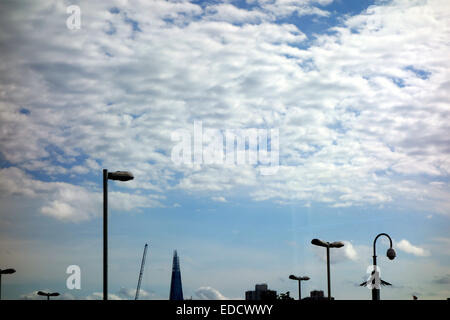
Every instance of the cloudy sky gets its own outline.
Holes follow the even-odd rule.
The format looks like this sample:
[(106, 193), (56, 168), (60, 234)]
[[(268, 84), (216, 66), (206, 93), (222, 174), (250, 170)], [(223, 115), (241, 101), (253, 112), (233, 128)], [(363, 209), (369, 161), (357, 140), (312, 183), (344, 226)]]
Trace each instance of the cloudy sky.
[[(185, 296), (197, 299), (240, 299), (257, 283), (266, 283), (273, 289), (297, 296), (296, 283), (287, 279), (290, 273), (311, 276), (303, 291), (327, 289), (324, 250), (310, 246), (311, 238), (345, 242), (345, 247), (332, 252), (332, 294), (338, 299), (370, 299), (370, 291), (357, 285), (367, 278), (366, 269), (371, 262), (373, 238), (382, 231), (392, 236), (398, 257), (392, 262), (384, 256), (389, 242), (379, 241), (377, 247), (382, 278), (395, 286), (382, 289), (382, 299), (442, 299), (450, 297), (450, 121), (450, 2), (446, 0), (230, 0), (220, 1), (156, 0), (152, 1), (48, 1), (1, 1), (0, 7), (0, 268), (13, 267), (18, 273), (2, 278), (4, 299), (34, 299), (36, 290), (57, 290), (67, 299), (98, 299), (102, 290), (102, 169), (132, 171), (136, 179), (125, 183), (110, 182), (110, 298), (125, 299), (133, 298), (144, 243), (150, 243), (141, 299), (167, 299), (169, 294), (172, 251), (178, 249)], [(173, 162), (174, 132), (189, 132), (194, 140), (194, 122), (216, 132), (253, 129), (279, 132), (279, 167), (273, 175), (262, 175), (257, 164), (181, 163)], [(79, 265), (82, 274), (81, 290), (66, 289), (66, 269), (68, 265)], [(67, 9), (71, 4), (80, 7), (80, 28), (68, 28), (75, 23)]]

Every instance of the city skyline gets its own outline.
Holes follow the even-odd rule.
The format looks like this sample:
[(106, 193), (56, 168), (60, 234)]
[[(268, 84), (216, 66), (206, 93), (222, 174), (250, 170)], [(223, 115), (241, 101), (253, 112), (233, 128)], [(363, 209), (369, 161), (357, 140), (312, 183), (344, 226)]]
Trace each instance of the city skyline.
[[(145, 242), (152, 245), (144, 272), (139, 300), (169, 298), (174, 247), (182, 254), (183, 296), (198, 299), (243, 299), (245, 291), (262, 282), (297, 299), (297, 285), (288, 275), (308, 275), (311, 279), (301, 285), (304, 292), (327, 289), (325, 250), (310, 245), (313, 238), (344, 242), (344, 247), (331, 251), (332, 296), (336, 299), (371, 299), (371, 291), (359, 285), (368, 278), (367, 267), (372, 265), (372, 242), (379, 232), (390, 234), (397, 257), (392, 262), (384, 255), (390, 243), (381, 238), (376, 246), (381, 277), (393, 285), (381, 288), (381, 299), (445, 299), (450, 297), (450, 162), (449, 137), (450, 21), (450, 2), (443, 0), (342, 0), (110, 1), (0, 1), (0, 269), (14, 268), (17, 273), (2, 277), (2, 299), (34, 299), (38, 290), (61, 293), (58, 299), (102, 299), (102, 169), (131, 171), (135, 179), (124, 183), (109, 181), (109, 299), (133, 299)], [(68, 290), (66, 269), (74, 264), (81, 269), (81, 289)]]

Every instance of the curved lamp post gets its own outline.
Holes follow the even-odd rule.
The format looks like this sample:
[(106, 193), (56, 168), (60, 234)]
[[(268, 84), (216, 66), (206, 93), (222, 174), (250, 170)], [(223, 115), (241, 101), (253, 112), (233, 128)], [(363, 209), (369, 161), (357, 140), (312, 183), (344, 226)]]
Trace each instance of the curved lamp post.
[[(385, 236), (389, 239), (390, 243), (390, 248), (388, 249), (386, 254), (389, 259), (392, 260), (396, 257), (396, 253), (394, 249), (393, 250), (392, 240), (388, 234), (384, 233), (379, 233), (375, 238), (373, 244), (373, 259), (374, 271), (376, 271), (377, 262), (376, 249), (376, 243), (377, 239), (381, 236)], [(380, 300), (380, 289), (378, 288), (373, 287), (372, 290), (372, 300)]]
[(328, 296), (328, 300), (331, 300), (331, 295), (330, 274), (330, 257), (329, 252), (330, 248), (340, 248), (344, 246), (344, 243), (339, 241), (333, 242), (332, 243), (324, 241), (318, 239), (314, 239), (310, 242), (314, 245), (324, 247), (327, 249), (327, 276)]
[(298, 281), (299, 295), (299, 300), (301, 300), (301, 281), (306, 281), (311, 279), (308, 276), (298, 277), (294, 275), (290, 275), (289, 278), (289, 279), (293, 280), (297, 280)]
[(131, 172), (123, 171), (110, 172), (109, 173), (107, 169), (103, 169), (103, 300), (108, 300), (108, 268), (107, 264), (108, 260), (108, 244), (107, 240), (108, 234), (107, 235), (108, 229), (108, 194), (107, 196), (108, 188), (108, 180), (128, 181), (134, 179), (134, 177)]
[(55, 297), (61, 295), (57, 292), (51, 293), (44, 292), (42, 291), (38, 291), (37, 293), (38, 295), (47, 297), (47, 300), (50, 300), (50, 297)]
[(11, 268), (7, 268), (9, 269), (0, 269), (0, 301), (1, 299), (1, 278), (3, 274), (12, 274), (16, 272), (16, 270)]

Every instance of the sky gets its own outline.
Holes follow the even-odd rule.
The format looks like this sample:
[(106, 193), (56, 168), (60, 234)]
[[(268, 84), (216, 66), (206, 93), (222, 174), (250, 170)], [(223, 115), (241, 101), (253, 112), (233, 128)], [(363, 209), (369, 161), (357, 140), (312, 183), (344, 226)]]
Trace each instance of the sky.
[[(259, 283), (297, 298), (297, 284), (287, 278), (291, 274), (310, 276), (302, 288), (304, 296), (313, 290), (326, 290), (325, 249), (310, 245), (313, 238), (344, 242), (345, 247), (331, 250), (331, 294), (337, 299), (371, 299), (371, 291), (358, 285), (367, 278), (366, 270), (372, 260), (372, 244), (377, 233), (389, 233), (398, 256), (391, 262), (385, 255), (390, 243), (383, 237), (376, 244), (382, 279), (394, 285), (381, 290), (381, 299), (445, 299), (450, 297), (450, 125), (450, 2), (443, 0), (346, 1), (342, 0), (106, 1), (0, 1), (0, 269), (15, 268), (17, 273), (2, 277), (2, 299), (37, 299), (37, 290), (59, 291), (62, 299), (100, 299), (102, 290), (102, 169), (132, 171), (135, 180), (124, 182), (109, 181), (109, 291), (111, 299), (133, 299), (145, 242), (149, 246), (140, 299), (168, 299), (173, 249), (179, 253), (184, 296), (193, 299), (241, 299)], [(66, 268), (75, 264), (81, 269), (81, 289), (68, 289)], [(227, 140), (238, 150), (228, 161), (221, 161)], [(250, 131), (259, 134), (256, 147), (244, 138)], [(69, 7), (79, 8), (78, 21)], [(228, 133), (235, 134), (237, 141), (226, 139)], [(275, 157), (265, 163), (263, 154)], [(212, 154), (217, 161), (207, 161)]]

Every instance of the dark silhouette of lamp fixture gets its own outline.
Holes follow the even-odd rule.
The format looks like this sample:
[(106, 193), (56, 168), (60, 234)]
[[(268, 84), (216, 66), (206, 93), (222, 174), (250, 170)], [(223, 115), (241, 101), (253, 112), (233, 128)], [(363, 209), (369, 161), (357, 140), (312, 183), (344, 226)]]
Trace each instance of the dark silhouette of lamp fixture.
[(134, 178), (133, 173), (126, 171), (120, 171), (110, 172), (109, 173), (107, 169), (103, 169), (103, 300), (108, 300), (108, 180), (125, 181), (133, 180)]
[(328, 300), (331, 300), (331, 294), (330, 275), (330, 261), (329, 252), (330, 248), (340, 248), (344, 246), (344, 243), (340, 241), (332, 242), (328, 242), (318, 239), (313, 239), (311, 242), (312, 244), (317, 246), (324, 247), (327, 249), (327, 274), (328, 294)]
[[(390, 246), (386, 254), (389, 260), (394, 260), (396, 256), (396, 253), (394, 249), (393, 250), (393, 245), (392, 240), (388, 234), (384, 233), (379, 233), (375, 238), (373, 244), (373, 262), (374, 268), (373, 272), (377, 271), (376, 270), (377, 263), (376, 248), (376, 242), (377, 240), (380, 236), (384, 236), (388, 238), (390, 242)], [(372, 300), (380, 300), (380, 289), (373, 286), (372, 291)], [(385, 284), (389, 285), (391, 284), (387, 283)], [(383, 280), (381, 283), (383, 284)]]
[(16, 271), (15, 269), (9, 268), (7, 269), (0, 269), (0, 301), (1, 299), (1, 281), (2, 275), (11, 274), (15, 273)]
[(37, 295), (42, 296), (48, 297), (47, 298), (47, 300), (50, 300), (50, 297), (55, 297), (61, 295), (57, 292), (51, 293), (40, 291), (39, 292), (38, 290)]
[(307, 276), (304, 276), (298, 277), (294, 275), (290, 275), (289, 278), (289, 279), (293, 280), (297, 280), (298, 281), (299, 295), (299, 300), (301, 300), (301, 281), (307, 281), (311, 279)]

